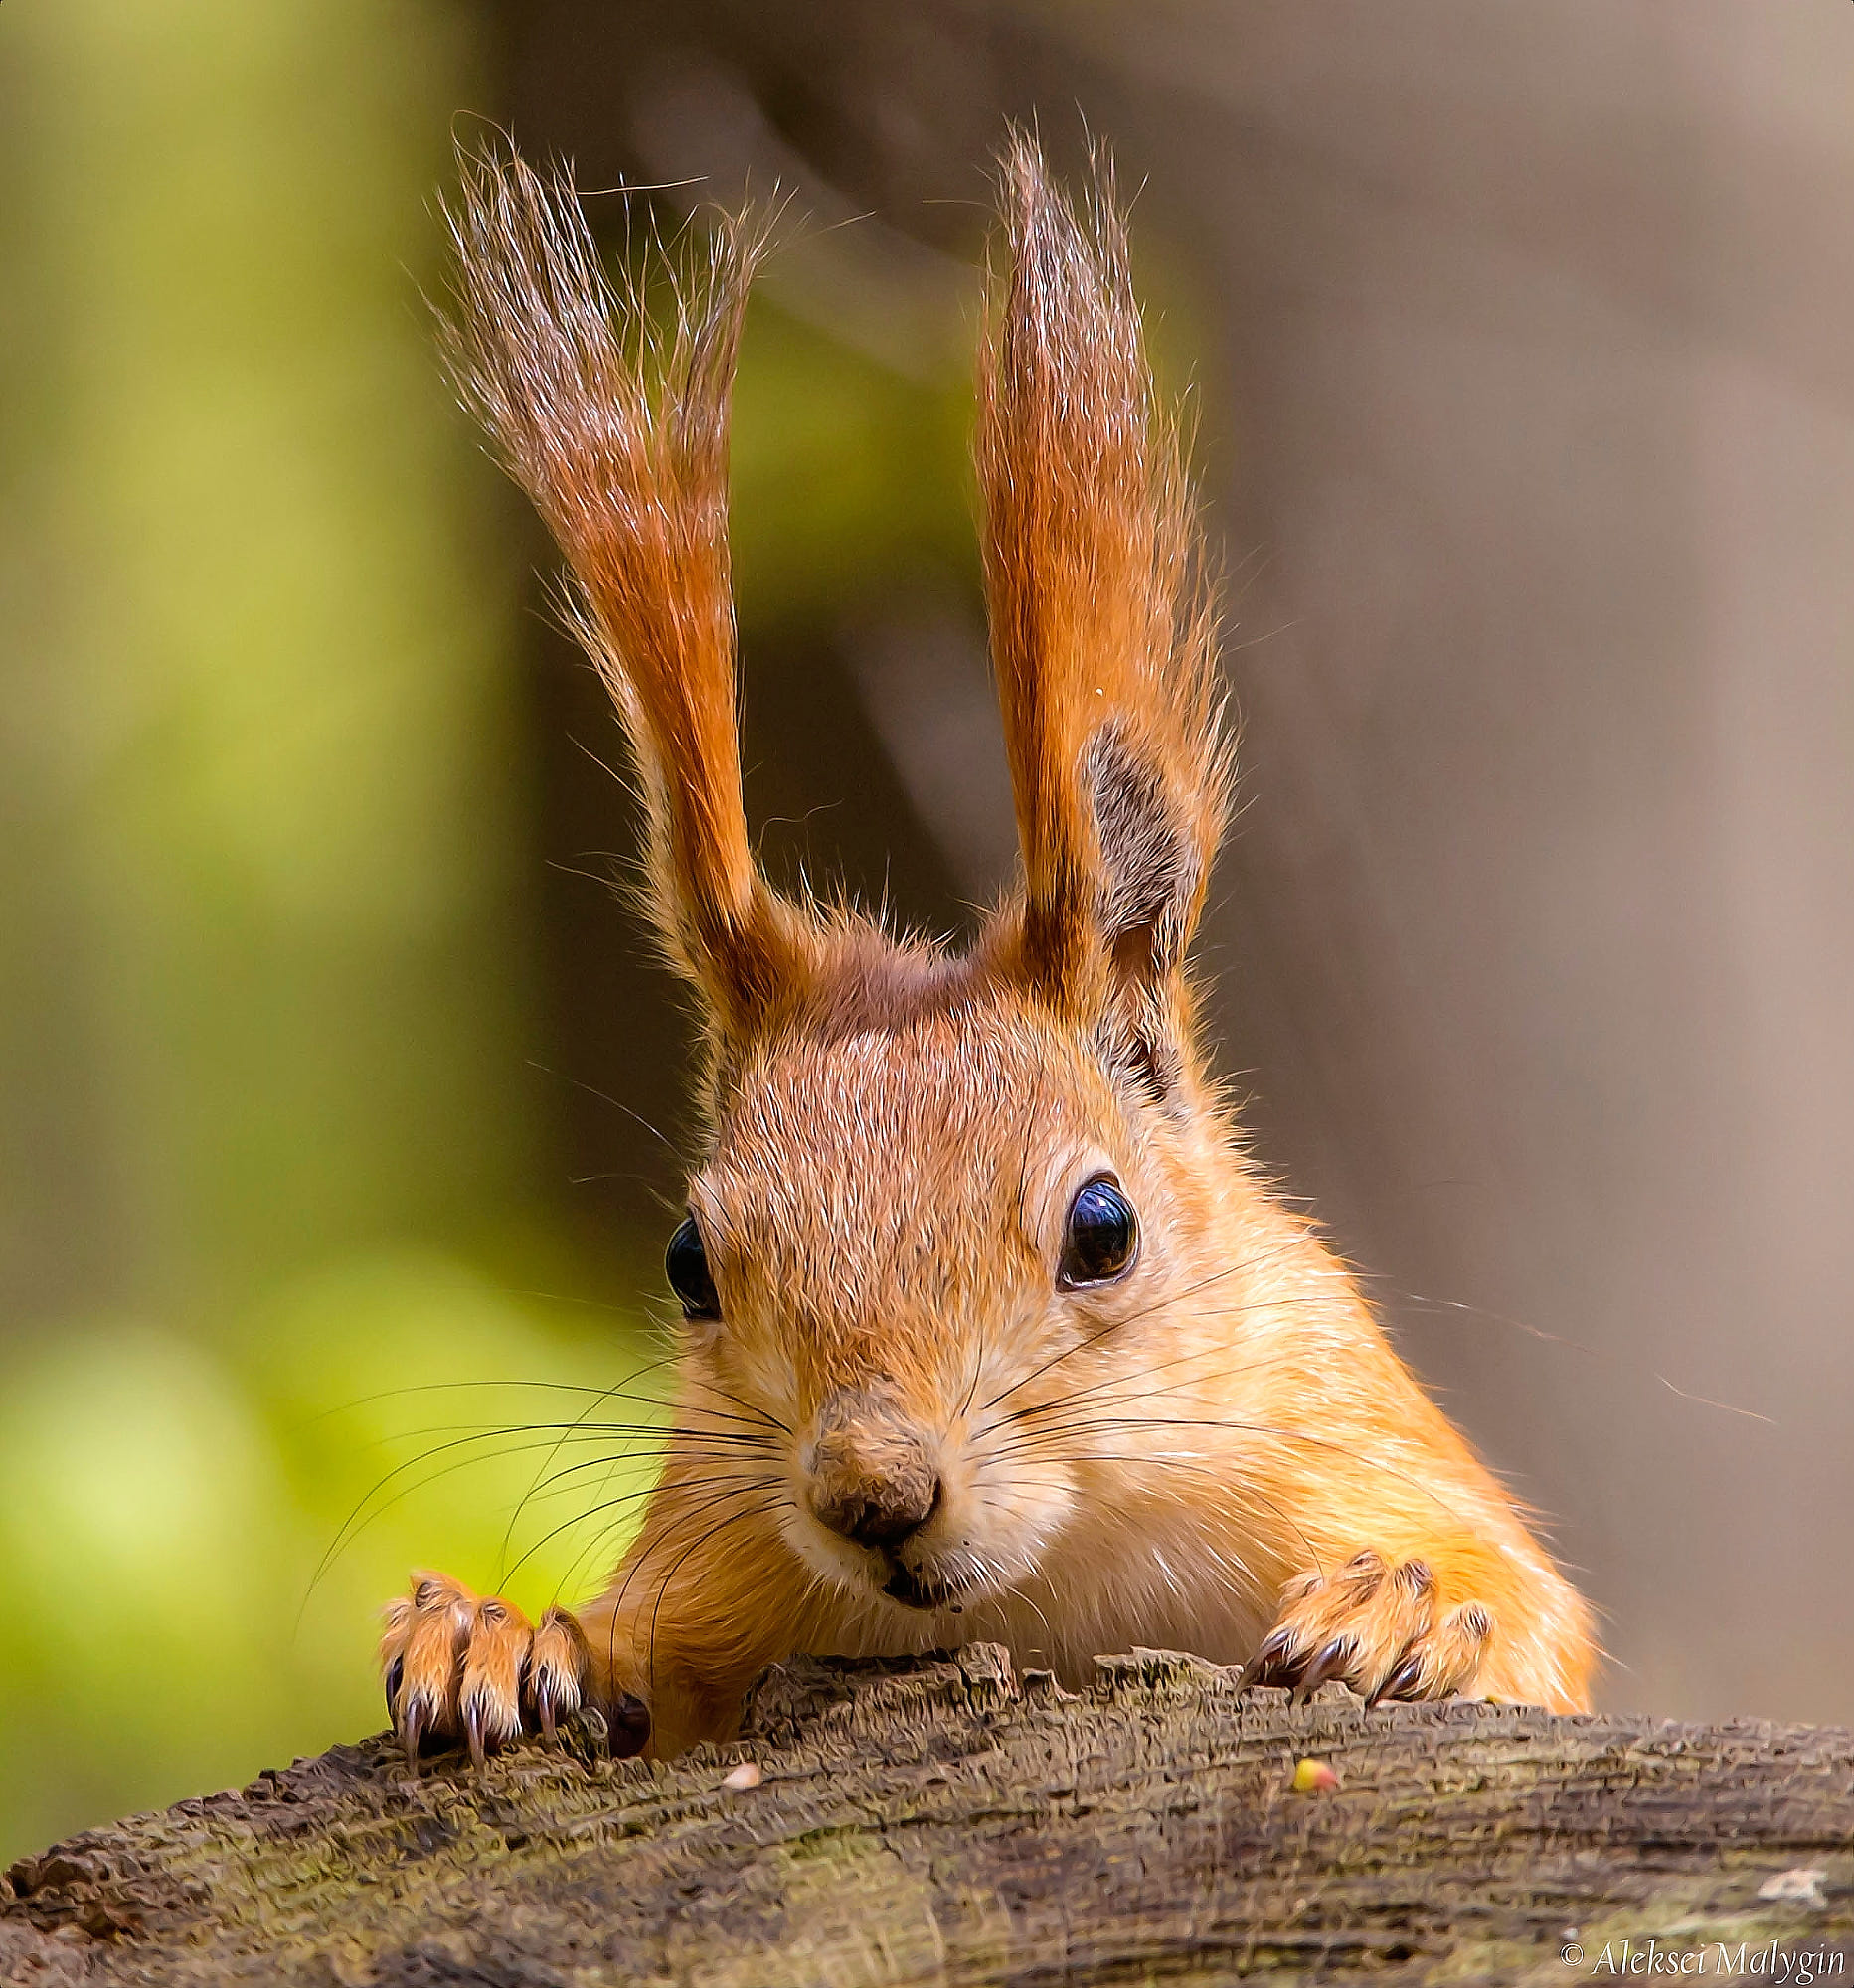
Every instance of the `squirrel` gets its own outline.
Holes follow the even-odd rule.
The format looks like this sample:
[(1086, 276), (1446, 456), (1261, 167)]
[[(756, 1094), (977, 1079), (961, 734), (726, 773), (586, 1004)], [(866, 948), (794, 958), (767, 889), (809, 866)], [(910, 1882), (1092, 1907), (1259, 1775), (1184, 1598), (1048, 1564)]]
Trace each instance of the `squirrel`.
[(668, 960), (693, 987), (702, 1019), (706, 1142), (666, 1263), (683, 1314), (667, 1452), (636, 1537), (595, 1601), (539, 1617), (429, 1573), (390, 1607), (380, 1652), (392, 1724), (416, 1765), (421, 1744), (465, 1741), (474, 1757), (590, 1705), (604, 1714), (614, 1752), (659, 1755), (732, 1737), (755, 1675), (796, 1652), (879, 1658), (990, 1639), (1076, 1683), (1102, 1649), (1172, 1646), (1304, 1693), (1337, 1678), (1373, 1702), (1469, 1694), (1586, 1710), (1594, 1649), (1589, 1612), (1504, 1491), (1399, 1359), (1352, 1274), (1250, 1157), (1203, 1050), (1188, 954), (1229, 804), (1234, 756), (1217, 678), (1218, 604), (1177, 426), (1153, 388), (1109, 166), (1074, 201), (1021, 133), (1002, 155), (1002, 231), (981, 339), (976, 445), (988, 621), (1021, 845), (1021, 876), (963, 953), (774, 891), (758, 867), (743, 809), (727, 510), (730, 392), (760, 233), (730, 219), (662, 323), (604, 272), (568, 176), (545, 181), (514, 155), (469, 163), (450, 221), (460, 275), (447, 341), (455, 377), (569, 563), (577, 630), (622, 717), (644, 802), (647, 900)]

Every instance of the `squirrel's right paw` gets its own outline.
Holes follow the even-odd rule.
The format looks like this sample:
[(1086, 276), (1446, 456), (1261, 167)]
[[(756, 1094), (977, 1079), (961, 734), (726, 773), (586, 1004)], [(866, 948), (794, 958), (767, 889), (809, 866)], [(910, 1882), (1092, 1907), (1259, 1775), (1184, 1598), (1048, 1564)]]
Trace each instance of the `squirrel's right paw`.
[(1310, 1572), (1287, 1584), (1280, 1619), (1242, 1671), (1240, 1689), (1259, 1684), (1287, 1686), (1304, 1700), (1326, 1679), (1338, 1678), (1371, 1702), (1447, 1698), (1472, 1688), (1494, 1627), (1493, 1610), (1477, 1597), (1448, 1607), (1430, 1561), (1410, 1557), (1394, 1564), (1368, 1548), (1329, 1575)]
[[(496, 1597), (480, 1598), (446, 1575), (415, 1574), (410, 1595), (389, 1603), (380, 1651), (390, 1721), (416, 1770), (422, 1740), (465, 1740), (475, 1763), (532, 1725), (552, 1740), (559, 1722), (580, 1709), (588, 1694), (589, 1650), (577, 1621), (561, 1608), (549, 1608), (536, 1627), (511, 1603)], [(622, 1734), (612, 1733), (613, 1751), (639, 1751), (648, 1738), (648, 1717), (640, 1703), (625, 1701)]]

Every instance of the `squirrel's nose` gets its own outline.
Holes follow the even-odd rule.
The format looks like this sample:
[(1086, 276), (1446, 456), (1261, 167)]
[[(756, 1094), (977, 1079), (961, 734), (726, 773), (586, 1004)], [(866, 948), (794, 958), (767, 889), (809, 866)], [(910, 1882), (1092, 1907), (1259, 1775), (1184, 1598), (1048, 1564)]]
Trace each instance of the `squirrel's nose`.
[(927, 1523), (938, 1507), (943, 1493), (936, 1459), (927, 1437), (885, 1389), (853, 1388), (836, 1391), (822, 1406), (807, 1459), (811, 1508), (822, 1525), (859, 1545), (891, 1553)]
[(819, 1521), (859, 1545), (881, 1550), (893, 1550), (927, 1523), (937, 1509), (942, 1489), (939, 1477), (923, 1475), (823, 1493), (814, 1502)]

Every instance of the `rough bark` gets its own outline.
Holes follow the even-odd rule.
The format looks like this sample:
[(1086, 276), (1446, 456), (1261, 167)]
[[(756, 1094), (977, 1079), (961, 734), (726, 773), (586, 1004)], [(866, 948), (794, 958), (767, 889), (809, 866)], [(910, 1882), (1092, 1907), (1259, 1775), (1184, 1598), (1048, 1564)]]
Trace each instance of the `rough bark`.
[[(414, 1778), (383, 1737), (260, 1776), (251, 1787), (94, 1831), (16, 1866), (0, 1889), (0, 1978), (36, 1983), (675, 1984), (728, 1988), (918, 1983), (1208, 1983), (1241, 1977), (1567, 1983), (1648, 1950), (1714, 1977), (1739, 1965), (1779, 1981), (1854, 1975), (1854, 1734), (1747, 1723), (1712, 1728), (1475, 1704), (1368, 1709), (1335, 1685), (1302, 1708), (1272, 1690), (1238, 1699), (1232, 1673), (1170, 1654), (1101, 1660), (1094, 1689), (1074, 1698), (981, 1644), (950, 1658), (858, 1669), (804, 1661), (771, 1673), (755, 1694), (745, 1740), (661, 1766), (605, 1760), (590, 1728), (561, 1752), (523, 1743), (479, 1774), (446, 1759)], [(1332, 1765), (1336, 1791), (1296, 1793), (1294, 1767), (1306, 1755)], [(751, 1758), (764, 1778), (748, 1791), (725, 1786), (730, 1769)]]

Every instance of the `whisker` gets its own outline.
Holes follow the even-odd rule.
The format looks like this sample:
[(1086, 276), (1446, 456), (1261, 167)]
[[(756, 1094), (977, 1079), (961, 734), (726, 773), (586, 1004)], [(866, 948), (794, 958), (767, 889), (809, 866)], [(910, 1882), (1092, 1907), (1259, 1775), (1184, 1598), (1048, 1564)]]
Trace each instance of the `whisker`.
[[(739, 1483), (703, 1502), (694, 1513), (680, 1512), (673, 1516), (662, 1534), (645, 1542), (610, 1602), (610, 1619), (608, 1629), (607, 1666), (614, 1666), (617, 1620), (632, 1582), (659, 1547), (668, 1545), (669, 1532), (689, 1517), (699, 1517), (729, 1496), (775, 1488), (783, 1481), (775, 1476)], [(654, 1682), (654, 1646), (651, 1657), (651, 1675)], [(665, 1485), (666, 1495), (671, 1488)]]
[[(350, 1511), (317, 1564), (304, 1596), (304, 1609), (332, 1565), (352, 1542), (402, 1500), (472, 1463), (485, 1463), (543, 1448), (557, 1449), (566, 1441), (605, 1441), (614, 1436), (642, 1436), (689, 1454), (702, 1454), (708, 1445), (719, 1445), (714, 1455), (765, 1447), (766, 1437), (730, 1430), (668, 1431), (660, 1424), (537, 1424), (462, 1426), (465, 1431), (400, 1462), (375, 1482)], [(499, 1450), (480, 1449), (399, 1489), (390, 1498), (381, 1496), (396, 1480), (450, 1452), (531, 1435), (540, 1437), (536, 1442), (516, 1442)], [(415, 1434), (446, 1433), (441, 1425)]]
[[(504, 1381), (483, 1379), (417, 1384), (380, 1391), (329, 1407), (291, 1426), (297, 1428), (307, 1428), (337, 1415), (393, 1399), (428, 1393), (486, 1389), (501, 1391), (529, 1390), (579, 1394), (602, 1395), (610, 1391), (584, 1384), (549, 1381)], [(667, 1365), (676, 1356), (670, 1355), (633, 1372), (624, 1378), (627, 1383)], [(638, 1396), (633, 1399), (668, 1404), (669, 1397)]]
[[(695, 1385), (732, 1403), (749, 1418), (770, 1426), (788, 1437), (793, 1433), (787, 1424), (771, 1413), (722, 1388), (704, 1377), (692, 1376)], [(705, 1409), (701, 1412), (718, 1413), (723, 1411)]]
[[(512, 1578), (528, 1561), (562, 1535), (605, 1512), (620, 1508), (638, 1499), (653, 1497), (661, 1487), (660, 1479), (582, 1508), (535, 1541), (507, 1570), (504, 1578)], [(702, 1488), (735, 1482), (731, 1475), (724, 1474), (686, 1482), (690, 1488)], [(600, 1536), (606, 1536), (615, 1528), (606, 1526)]]
[[(723, 1483), (728, 1487), (715, 1496), (704, 1500), (694, 1512), (680, 1511), (673, 1514), (662, 1534), (645, 1542), (615, 1594), (609, 1598), (610, 1620), (608, 1628), (607, 1666), (614, 1664), (617, 1621), (631, 1582), (658, 1549), (668, 1544), (671, 1532), (687, 1519), (696, 1518), (731, 1496), (773, 1488), (782, 1482), (781, 1478), (740, 1479), (729, 1477), (703, 1480), (707, 1483)], [(575, 1559), (575, 1568), (616, 1528), (616, 1521), (603, 1528), (595, 1540)], [(675, 1486), (660, 1483), (650, 1488), (662, 1492), (666, 1501), (674, 1495)], [(609, 1502), (614, 1506), (623, 1502), (622, 1498)]]
[[(1170, 1470), (1191, 1472), (1207, 1479), (1223, 1494), (1269, 1512), (1296, 1540), (1311, 1566), (1323, 1574), (1323, 1562), (1300, 1524), (1281, 1504), (1245, 1478), (1234, 1477), (1221, 1459), (1213, 1456), (1171, 1456), (1153, 1452), (1131, 1460), (1122, 1452), (1096, 1452), (1025, 1445), (1032, 1456), (1046, 1463), (1100, 1462), (1124, 1465), (1130, 1461), (1157, 1464)], [(1011, 1483), (1042, 1483), (1050, 1488), (1071, 1490), (1075, 1487), (1051, 1480), (1022, 1477), (1013, 1465)]]
[(1273, 1249), (1246, 1258), (1178, 1291), (1165, 1293), (1151, 1303), (1121, 1318), (1112, 1320), (1096, 1332), (1051, 1357), (1000, 1394), (983, 1404), (979, 1413), (986, 1413), (1054, 1367), (1109, 1337), (1230, 1277), (1257, 1269), (1281, 1253), (1300, 1246), (1298, 1238)]
[(403, 1500), (473, 1464), (486, 1463), (556, 1445), (551, 1438), (460, 1457), (429, 1474), (407, 1484), (377, 1504), (373, 1503), (396, 1477), (448, 1452), (489, 1438), (524, 1433), (519, 1430), (491, 1431), (433, 1447), (405, 1462), (376, 1483), (352, 1511), (319, 1563), (309, 1588), (310, 1595), (335, 1559), (362, 1534)]
[[(733, 1482), (721, 1492), (705, 1500), (692, 1512), (678, 1512), (668, 1522), (663, 1532), (644, 1543), (641, 1553), (628, 1572), (613, 1600), (614, 1619), (628, 1592), (629, 1585), (659, 1547), (668, 1547), (670, 1530), (690, 1518), (698, 1517), (737, 1492), (743, 1493), (776, 1487), (783, 1481), (781, 1477), (769, 1476), (758, 1479)], [(663, 1488), (667, 1494), (672, 1487), (666, 1483)]]
[[(974, 1442), (982, 1441), (1007, 1423), (1049, 1413), (1090, 1398), (1100, 1397), (1106, 1389), (1130, 1386), (1136, 1380), (1193, 1362), (1214, 1359), (1230, 1349), (1213, 1344), (1130, 1373), (1116, 1372), (1092, 1385), (1072, 1390), (1049, 1401), (1012, 1410), (975, 1430), (969, 1439)], [(1206, 1382), (1234, 1377), (1305, 1357), (1303, 1348), (1286, 1347), (1253, 1358), (1237, 1366), (1223, 1368), (1203, 1377)], [(1209, 1317), (1241, 1316), (1252, 1311), (1281, 1309), (1288, 1301), (1278, 1299), (1257, 1300), (1251, 1305), (1191, 1314), (1193, 1321)], [(1309, 1298), (1298, 1301), (1321, 1306), (1328, 1301)]]
[[(516, 1525), (534, 1488), (531, 1484), (530, 1491), (522, 1497), (510, 1515), (499, 1551), (499, 1562), (505, 1561)], [(614, 1391), (608, 1391), (606, 1395), (596, 1397), (588, 1403), (579, 1419), (583, 1423), (591, 1412), (613, 1397)], [(553, 1453), (557, 1455), (570, 1438), (569, 1433), (562, 1431)], [(537, 1470), (536, 1483), (554, 1459), (551, 1455)]]
[(528, 1065), (542, 1074), (568, 1083), (624, 1114), (658, 1140), (674, 1159), (681, 1160), (682, 1156), (673, 1142), (658, 1128), (634, 1110), (594, 1086), (569, 1075), (554, 1070), (531, 1058)]
[[(1277, 1425), (1224, 1420), (1213, 1417), (1103, 1417), (1074, 1424), (1076, 1428), (1091, 1433), (1112, 1428), (1173, 1427), (1202, 1427), (1264, 1437), (1335, 1453), (1383, 1472), (1432, 1502), (1455, 1524), (1471, 1531), (1467, 1521), (1431, 1485), (1353, 1445)], [(1063, 1459), (1169, 1465), (1197, 1461), (1149, 1451), (1131, 1459), (1121, 1452), (1091, 1456), (1046, 1446), (1055, 1438), (1044, 1432), (1036, 1432), (1016, 1443), (1001, 1446), (994, 1454), (1041, 1453)]]
[(748, 1518), (761, 1516), (776, 1509), (777, 1501), (773, 1499), (752, 1507), (743, 1507), (727, 1515), (706, 1533), (690, 1544), (666, 1573), (658, 1587), (652, 1611), (648, 1643), (649, 1654), (648, 1673), (653, 1689), (655, 1684), (655, 1656), (658, 1626), (662, 1606), (675, 1576), (693, 1554), (711, 1542), (729, 1527)]
[(1433, 1312), (1451, 1312), (1483, 1319), (1524, 1334), (1540, 1342), (1569, 1350), (1605, 1365), (1644, 1374), (1682, 1401), (1776, 1427), (1775, 1419), (1752, 1408), (1688, 1391), (1652, 1367), (1606, 1348), (1596, 1348), (1514, 1317), (1480, 1306), (1405, 1292), (1398, 1295), (1399, 1302), (1415, 1304)]

